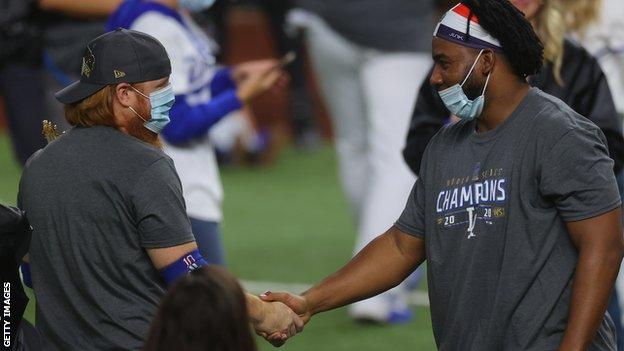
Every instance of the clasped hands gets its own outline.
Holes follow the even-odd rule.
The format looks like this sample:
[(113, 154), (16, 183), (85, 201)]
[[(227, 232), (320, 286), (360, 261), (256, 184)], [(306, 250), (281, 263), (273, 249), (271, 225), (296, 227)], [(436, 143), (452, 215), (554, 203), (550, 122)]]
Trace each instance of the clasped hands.
[(303, 330), (304, 325), (308, 322), (311, 316), (307, 303), (304, 297), (299, 296), (284, 292), (274, 293), (268, 291), (260, 295), (260, 299), (265, 302), (259, 302), (259, 307), (256, 312), (250, 311), (251, 319), (252, 323), (257, 334), (262, 336), (273, 345), (277, 347), (282, 346), (287, 340)]

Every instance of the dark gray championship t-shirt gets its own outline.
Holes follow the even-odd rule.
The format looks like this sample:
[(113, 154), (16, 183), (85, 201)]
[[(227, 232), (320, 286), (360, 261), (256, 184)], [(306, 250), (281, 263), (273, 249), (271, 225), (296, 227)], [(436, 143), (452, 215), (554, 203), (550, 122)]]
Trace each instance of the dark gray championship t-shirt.
[[(577, 255), (566, 228), (565, 222), (587, 219), (618, 208), (620, 200), (604, 136), (598, 127), (575, 112), (558, 99), (533, 88), (508, 119), (493, 131), (475, 133), (476, 122), (461, 122), (440, 131), (431, 141), (424, 156), (419, 178), (396, 225), (400, 230), (425, 239), (429, 294), (435, 340), (440, 350), (557, 350), (566, 327)], [(606, 316), (590, 350), (615, 350), (612, 321)]]
[(169, 247), (189, 242), (194, 240), (186, 214), (181, 185), (171, 159), (158, 149), (109, 127), (98, 126), (89, 128), (75, 128), (34, 155), (25, 166), (20, 185), (19, 203), (26, 212), (33, 228), (30, 255), (33, 285), (37, 301), (36, 326), (42, 336), (46, 350), (103, 350), (140, 349), (146, 337), (149, 326), (165, 288), (145, 249)]

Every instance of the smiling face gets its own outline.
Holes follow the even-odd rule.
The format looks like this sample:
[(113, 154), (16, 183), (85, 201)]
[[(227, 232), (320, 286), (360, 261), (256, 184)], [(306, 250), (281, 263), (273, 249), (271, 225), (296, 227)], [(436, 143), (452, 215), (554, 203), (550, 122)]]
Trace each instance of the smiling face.
[(526, 18), (530, 21), (534, 18), (537, 13), (545, 0), (510, 0), (513, 5), (519, 10), (524, 13)]

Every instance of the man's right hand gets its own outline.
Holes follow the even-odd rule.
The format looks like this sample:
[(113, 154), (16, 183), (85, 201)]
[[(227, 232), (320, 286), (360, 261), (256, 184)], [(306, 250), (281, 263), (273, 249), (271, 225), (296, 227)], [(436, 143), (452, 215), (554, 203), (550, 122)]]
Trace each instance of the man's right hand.
[[(314, 314), (334, 309), (370, 297), (394, 287), (406, 278), (425, 258), (425, 247), (423, 239), (403, 232), (394, 226), (372, 241), (345, 266), (309, 289), (301, 295), (297, 295), (285, 292), (266, 292), (259, 297), (264, 302), (282, 303), (294, 312), (303, 323), (307, 323)], [(274, 338), (265, 336), (270, 341)]]
[(307, 324), (310, 319), (312, 315), (312, 311), (310, 310), (309, 305), (306, 299), (302, 296), (296, 295), (286, 292), (272, 292), (268, 291), (263, 294), (259, 296), (263, 301), (268, 302), (281, 302), (287, 306), (300, 317), (304, 324)]
[(297, 314), (284, 304), (280, 302), (267, 302), (263, 301), (256, 296), (247, 293), (246, 298), (248, 306), (250, 319), (257, 334), (261, 335), (269, 342), (278, 347), (284, 344), (287, 339), (302, 331), (304, 326), (303, 322)]

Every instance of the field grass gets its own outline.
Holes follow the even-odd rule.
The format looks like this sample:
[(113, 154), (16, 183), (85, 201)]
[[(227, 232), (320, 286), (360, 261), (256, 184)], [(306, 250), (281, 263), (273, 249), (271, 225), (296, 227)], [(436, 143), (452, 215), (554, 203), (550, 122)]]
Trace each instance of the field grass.
[[(354, 227), (337, 181), (334, 153), (331, 147), (327, 146), (313, 152), (303, 152), (290, 149), (283, 151), (276, 165), (267, 168), (247, 169), (235, 168), (222, 170), (222, 176), (225, 192), (223, 232), (229, 269), (242, 279), (299, 283), (313, 283), (338, 268), (349, 259), (355, 238)], [(287, 343), (281, 350), (355, 350), (359, 351), (378, 350), (435, 350), (428, 308), (415, 308), (416, 318), (411, 323), (391, 327), (356, 325), (347, 315), (345, 308), (316, 316), (308, 325), (303, 333)], [(15, 200), (20, 169), (13, 161), (7, 137), (0, 134), (0, 202), (13, 204)], [(259, 339), (260, 350), (273, 350), (272, 346)], [(33, 318), (32, 300), (27, 313), (29, 320)]]

